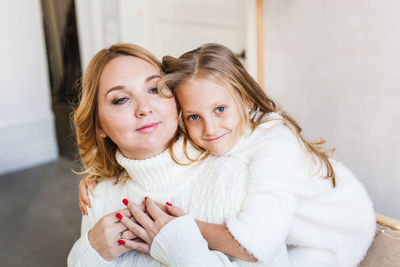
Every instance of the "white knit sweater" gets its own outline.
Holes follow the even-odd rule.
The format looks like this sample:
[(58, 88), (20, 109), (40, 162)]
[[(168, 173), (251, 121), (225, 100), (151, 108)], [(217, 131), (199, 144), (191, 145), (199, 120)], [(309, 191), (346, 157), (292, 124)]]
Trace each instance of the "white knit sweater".
[[(93, 207), (88, 210), (88, 216), (84, 216), (82, 220), (81, 237), (74, 245), (68, 257), (68, 266), (161, 266), (165, 265), (176, 266), (235, 266), (248, 264), (237, 260), (232, 261), (224, 254), (217, 251), (210, 251), (193, 218), (213, 223), (224, 224), (226, 218), (231, 217), (238, 213), (246, 193), (247, 169), (245, 165), (239, 161), (235, 164), (224, 158), (210, 157), (198, 164), (194, 164), (187, 166), (176, 165), (172, 160), (167, 150), (159, 155), (145, 160), (130, 160), (124, 157), (121, 153), (117, 152), (116, 156), (118, 163), (125, 168), (131, 177), (126, 184), (113, 185), (113, 181), (104, 181), (97, 184), (94, 190), (94, 196), (90, 196)], [(146, 195), (165, 204), (167, 200), (192, 215), (180, 217), (167, 224), (154, 239), (151, 249), (152, 256), (135, 251), (127, 252), (111, 262), (104, 260), (91, 246), (87, 237), (88, 232), (102, 216), (126, 207), (121, 202), (125, 197), (139, 205)], [(182, 142), (177, 142), (175, 152), (179, 158), (183, 159), (182, 148)], [(229, 167), (233, 165), (238, 169), (232, 172)]]
[[(68, 266), (159, 266), (163, 264), (174, 266), (334, 266), (355, 266), (362, 258), (373, 239), (375, 224), (375, 218), (371, 203), (365, 190), (351, 172), (337, 162), (332, 162), (336, 171), (337, 187), (333, 188), (330, 180), (324, 179), (315, 173), (310, 173), (310, 163), (309, 158), (293, 133), (279, 121), (271, 121), (260, 126), (249, 136), (243, 138), (228, 155), (221, 157), (211, 157), (198, 164), (187, 166), (176, 165), (171, 159), (167, 151), (153, 158), (135, 161), (124, 158), (121, 154), (117, 152), (117, 160), (128, 172), (131, 178), (125, 185), (113, 185), (112, 181), (100, 182), (95, 189), (95, 196), (91, 198), (92, 207), (82, 221), (82, 235), (71, 250), (68, 260)], [(151, 256), (136, 251), (128, 252), (111, 262), (104, 261), (89, 244), (86, 234), (103, 215), (124, 208), (121, 199), (127, 198), (137, 203), (141, 202), (146, 195), (160, 202), (168, 201), (180, 207), (197, 219), (213, 223), (225, 223), (235, 238), (247, 249), (259, 259), (259, 263), (249, 263), (231, 259), (219, 252), (208, 250), (207, 245), (191, 216), (184, 216), (172, 221), (163, 228), (154, 240), (151, 249)], [(181, 141), (176, 146), (181, 158)]]
[[(227, 227), (236, 239), (265, 265), (284, 266), (333, 266), (357, 266), (364, 256), (373, 239), (375, 231), (375, 214), (369, 197), (365, 189), (353, 174), (340, 163), (332, 159), (331, 163), (336, 173), (336, 185), (334, 189), (331, 180), (320, 177), (325, 174), (325, 168), (317, 169), (322, 164), (313, 164), (314, 157), (309, 155), (294, 133), (280, 120), (272, 120), (261, 125), (249, 136), (241, 139), (235, 148), (230, 152), (231, 156), (244, 162), (250, 170), (248, 191), (240, 213), (227, 220)], [(269, 114), (270, 118), (281, 118), (278, 113)]]

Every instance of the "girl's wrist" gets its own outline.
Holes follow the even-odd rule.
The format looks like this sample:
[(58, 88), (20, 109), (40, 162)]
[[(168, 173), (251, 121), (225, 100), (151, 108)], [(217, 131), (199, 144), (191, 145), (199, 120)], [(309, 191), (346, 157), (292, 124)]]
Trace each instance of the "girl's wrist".
[(207, 223), (197, 220), (195, 220), (196, 223), (204, 239), (208, 242), (207, 237), (206, 231), (206, 227)]

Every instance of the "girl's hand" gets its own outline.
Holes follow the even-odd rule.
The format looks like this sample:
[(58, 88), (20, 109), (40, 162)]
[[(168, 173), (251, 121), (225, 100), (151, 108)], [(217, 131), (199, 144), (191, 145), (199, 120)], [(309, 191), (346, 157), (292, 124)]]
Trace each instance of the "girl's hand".
[[(91, 204), (88, 193), (87, 179), (85, 178), (86, 179), (82, 179), (79, 184), (79, 205), (81, 212), (82, 215), (88, 215), (87, 207), (91, 208)], [(96, 183), (94, 182), (90, 182), (90, 185), (92, 189), (95, 187)]]
[(131, 215), (128, 209), (125, 209), (118, 212), (108, 214), (102, 217), (88, 233), (88, 239), (91, 245), (103, 259), (110, 261), (118, 257), (131, 249), (127, 247), (121, 245), (119, 241), (122, 234), (125, 239), (132, 239), (136, 237), (132, 232), (128, 231), (124, 225), (120, 223), (116, 215), (120, 214), (129, 220), (129, 218)]
[(140, 206), (136, 205), (132, 202), (124, 199), (124, 203), (128, 208), (136, 221), (135, 222), (123, 216), (121, 219), (121, 223), (125, 225), (131, 232), (145, 242), (138, 242), (134, 240), (125, 240), (125, 246), (132, 249), (137, 249), (138, 246), (141, 246), (144, 250), (143, 252), (149, 253), (151, 245), (155, 237), (163, 227), (171, 221), (177, 217), (172, 216), (167, 213), (170, 209), (174, 212), (172, 213), (180, 216), (185, 214), (184, 212), (178, 208), (172, 208), (172, 204), (168, 203), (164, 206), (156, 202), (149, 198), (146, 198), (145, 203), (147, 213), (142, 210)]

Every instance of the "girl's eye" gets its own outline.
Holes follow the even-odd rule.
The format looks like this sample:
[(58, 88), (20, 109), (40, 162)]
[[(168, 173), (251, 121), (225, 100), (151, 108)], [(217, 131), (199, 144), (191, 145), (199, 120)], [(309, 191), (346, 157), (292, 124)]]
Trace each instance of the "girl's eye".
[(195, 115), (190, 115), (186, 118), (189, 120), (193, 121), (199, 119), (199, 115), (193, 114)]
[(148, 91), (152, 94), (158, 94), (158, 89), (156, 86), (155, 88), (152, 88)]
[(113, 104), (119, 105), (124, 103), (128, 101), (128, 98), (126, 97), (121, 97), (123, 98), (119, 98), (113, 101)]
[(221, 113), (225, 111), (226, 108), (222, 106), (221, 107), (217, 107), (216, 110), (217, 113)]

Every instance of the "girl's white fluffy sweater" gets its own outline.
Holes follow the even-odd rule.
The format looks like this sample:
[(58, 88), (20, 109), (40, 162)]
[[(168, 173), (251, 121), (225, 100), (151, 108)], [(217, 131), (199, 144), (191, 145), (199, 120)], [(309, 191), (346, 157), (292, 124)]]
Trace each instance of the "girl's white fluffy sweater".
[(237, 146), (230, 152), (231, 156), (244, 162), (249, 167), (249, 185), (244, 203), (239, 214), (227, 220), (227, 227), (236, 239), (259, 259), (264, 265), (285, 266), (356, 266), (361, 261), (373, 239), (375, 231), (375, 214), (369, 197), (365, 189), (353, 174), (340, 163), (332, 159), (331, 163), (336, 174), (336, 187), (334, 188), (330, 179), (320, 177), (326, 174), (325, 169), (315, 158), (305, 151), (303, 144), (298, 139), (291, 129), (282, 122), (279, 114), (270, 114), (269, 119), (274, 118), (279, 120), (272, 120), (261, 125), (247, 137), (241, 139)]

